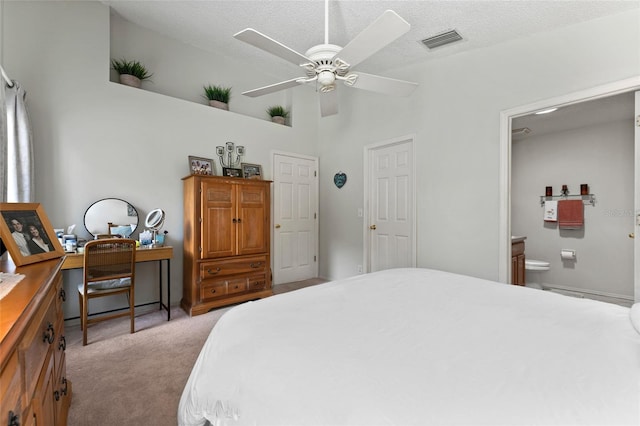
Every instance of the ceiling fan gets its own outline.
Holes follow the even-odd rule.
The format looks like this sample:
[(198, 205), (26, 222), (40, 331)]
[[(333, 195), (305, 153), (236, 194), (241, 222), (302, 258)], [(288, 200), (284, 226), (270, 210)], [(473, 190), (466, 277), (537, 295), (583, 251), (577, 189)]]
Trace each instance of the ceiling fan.
[(338, 114), (336, 83), (341, 81), (348, 86), (384, 94), (406, 96), (410, 95), (417, 86), (416, 83), (374, 75), (351, 70), (357, 65), (410, 30), (410, 24), (393, 11), (387, 10), (344, 47), (328, 43), (328, 0), (325, 0), (325, 34), (324, 43), (312, 47), (303, 55), (273, 39), (251, 28), (236, 33), (234, 37), (297, 65), (303, 69), (306, 75), (241, 93), (251, 97), (260, 96), (315, 81), (319, 92), (321, 113), (322, 117)]

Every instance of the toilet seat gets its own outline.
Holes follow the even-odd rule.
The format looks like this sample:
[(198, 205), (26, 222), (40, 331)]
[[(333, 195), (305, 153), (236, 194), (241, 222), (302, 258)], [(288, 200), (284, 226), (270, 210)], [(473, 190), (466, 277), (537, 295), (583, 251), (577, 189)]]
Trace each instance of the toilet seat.
[(530, 259), (525, 259), (525, 270), (544, 271), (546, 271), (550, 269), (550, 263), (545, 261), (536, 260)]

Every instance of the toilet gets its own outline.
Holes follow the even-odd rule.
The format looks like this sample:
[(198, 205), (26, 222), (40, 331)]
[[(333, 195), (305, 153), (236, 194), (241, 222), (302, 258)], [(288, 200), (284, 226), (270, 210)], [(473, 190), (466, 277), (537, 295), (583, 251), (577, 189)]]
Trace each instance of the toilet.
[(545, 261), (530, 259), (525, 258), (525, 262), (526, 286), (534, 288), (543, 289), (543, 286), (541, 281), (543, 272), (550, 270), (550, 263)]

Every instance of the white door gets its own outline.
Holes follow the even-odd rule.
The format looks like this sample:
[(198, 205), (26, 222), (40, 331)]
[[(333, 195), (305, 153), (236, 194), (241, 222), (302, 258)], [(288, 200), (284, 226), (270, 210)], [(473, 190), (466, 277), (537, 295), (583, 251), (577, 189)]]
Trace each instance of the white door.
[(294, 154), (287, 154), (275, 153), (273, 159), (274, 183), (274, 213), (273, 218), (274, 236), (274, 268), (273, 283), (278, 284), (302, 280), (317, 277), (317, 244), (318, 238), (317, 215), (318, 197), (317, 158), (298, 156)]
[(635, 91), (634, 135), (635, 157), (635, 218), (636, 224), (635, 228), (634, 249), (634, 298), (635, 302), (640, 302), (640, 91)]
[(365, 221), (366, 245), (365, 250), (368, 254), (366, 271), (370, 272), (399, 267), (412, 267), (416, 265), (415, 232), (415, 207), (413, 137), (406, 137), (367, 148), (367, 169), (366, 174), (368, 207), (366, 211)]

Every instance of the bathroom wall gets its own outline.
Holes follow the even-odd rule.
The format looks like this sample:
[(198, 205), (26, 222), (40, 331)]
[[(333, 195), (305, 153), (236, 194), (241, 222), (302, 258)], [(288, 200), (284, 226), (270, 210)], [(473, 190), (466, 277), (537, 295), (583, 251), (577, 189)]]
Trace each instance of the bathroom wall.
[[(633, 240), (627, 235), (634, 230), (633, 217), (634, 169), (633, 120), (623, 120), (566, 131), (536, 136), (535, 131), (521, 140), (512, 143), (512, 235), (525, 235), (525, 257), (551, 262), (551, 268), (549, 272), (528, 274), (527, 281), (537, 281), (546, 286), (616, 297), (633, 298)], [(585, 225), (582, 230), (560, 230), (556, 223), (544, 223), (540, 198), (547, 186), (553, 186), (554, 195), (559, 193), (563, 184), (567, 184), (571, 194), (579, 194), (581, 183), (587, 183), (596, 198), (596, 206), (584, 205)], [(562, 248), (576, 249), (577, 257), (575, 261), (562, 260), (560, 254)]]

